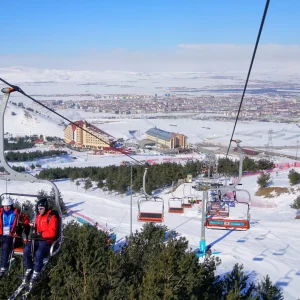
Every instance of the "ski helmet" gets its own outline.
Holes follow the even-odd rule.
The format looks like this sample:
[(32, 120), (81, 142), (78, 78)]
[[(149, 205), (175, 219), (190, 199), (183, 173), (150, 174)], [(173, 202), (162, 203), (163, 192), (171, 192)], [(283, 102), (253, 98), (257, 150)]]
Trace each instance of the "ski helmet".
[(2, 201), (2, 206), (12, 206), (14, 203), (13, 199), (10, 197), (5, 197)]
[(44, 198), (39, 198), (37, 204), (36, 203), (36, 208), (38, 208), (38, 206), (45, 207), (45, 211), (47, 211), (49, 208), (49, 206), (47, 198), (46, 198), (42, 197)]

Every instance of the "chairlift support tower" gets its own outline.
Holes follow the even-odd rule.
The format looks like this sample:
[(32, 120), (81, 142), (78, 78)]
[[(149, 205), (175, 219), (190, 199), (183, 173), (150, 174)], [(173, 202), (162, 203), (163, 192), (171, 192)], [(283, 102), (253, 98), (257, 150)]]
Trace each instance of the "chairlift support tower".
[(202, 209), (201, 231), (201, 238), (199, 244), (199, 252), (197, 255), (198, 257), (202, 257), (206, 255), (207, 249), (205, 236), (206, 216), (206, 212), (207, 208), (206, 208), (208, 200), (208, 191), (210, 187), (209, 181), (210, 177), (210, 172), (211, 166), (213, 161), (215, 161), (215, 155), (208, 155), (208, 180), (206, 184), (203, 188), (203, 192)]

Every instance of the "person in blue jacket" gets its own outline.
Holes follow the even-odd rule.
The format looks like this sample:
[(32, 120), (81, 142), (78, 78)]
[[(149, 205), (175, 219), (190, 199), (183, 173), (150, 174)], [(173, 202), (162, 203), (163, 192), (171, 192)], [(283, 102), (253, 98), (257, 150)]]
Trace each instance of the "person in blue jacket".
[(14, 238), (19, 236), (23, 226), (29, 226), (29, 220), (23, 213), (19, 214), (18, 210), (13, 208), (13, 199), (9, 198), (2, 199), (2, 208), (0, 208), (0, 237), (2, 246), (2, 250), (0, 272), (0, 278), (4, 276), (8, 268), (10, 255), (12, 253), (14, 241)]

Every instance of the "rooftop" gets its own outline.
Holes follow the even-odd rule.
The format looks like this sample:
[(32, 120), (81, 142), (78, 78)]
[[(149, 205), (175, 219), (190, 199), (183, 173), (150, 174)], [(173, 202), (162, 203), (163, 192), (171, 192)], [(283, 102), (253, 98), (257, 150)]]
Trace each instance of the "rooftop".
[(154, 137), (156, 137), (163, 140), (168, 141), (174, 136), (174, 133), (169, 132), (159, 129), (155, 127), (146, 131), (146, 134), (150, 135)]

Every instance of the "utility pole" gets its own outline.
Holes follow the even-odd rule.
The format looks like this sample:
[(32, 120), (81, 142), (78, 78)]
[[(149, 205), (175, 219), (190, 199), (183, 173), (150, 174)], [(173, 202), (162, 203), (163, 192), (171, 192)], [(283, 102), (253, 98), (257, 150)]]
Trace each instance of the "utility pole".
[(299, 141), (297, 141), (296, 155), (296, 161), (297, 159), (298, 151)]

